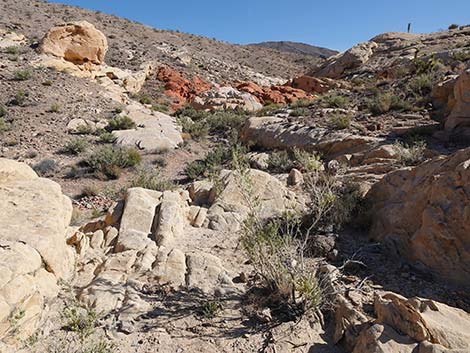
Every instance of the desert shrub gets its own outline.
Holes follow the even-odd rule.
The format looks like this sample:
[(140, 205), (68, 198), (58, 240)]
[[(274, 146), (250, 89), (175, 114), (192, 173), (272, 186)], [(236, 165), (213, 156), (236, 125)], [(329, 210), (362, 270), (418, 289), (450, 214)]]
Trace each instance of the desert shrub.
[(197, 160), (188, 164), (185, 169), (185, 173), (189, 179), (194, 180), (199, 179), (202, 177), (208, 177), (219, 172), (223, 168), (224, 164), (226, 164), (230, 161), (231, 157), (231, 152), (229, 148), (218, 147), (207, 153), (203, 160)]
[(137, 97), (139, 102), (142, 104), (149, 105), (153, 103), (153, 101), (151, 97), (147, 95), (140, 95)]
[(216, 317), (218, 314), (223, 308), (223, 306), (221, 302), (216, 300), (208, 300), (203, 303), (199, 309), (199, 314), (208, 319)]
[(289, 171), (294, 168), (305, 171), (313, 171), (321, 169), (322, 164), (319, 155), (312, 153), (296, 148), (290, 151), (282, 150), (271, 153), (267, 161), (268, 168), (270, 172), (277, 173), (284, 173)]
[(29, 95), (28, 93), (23, 90), (18, 90), (15, 94), (15, 95), (11, 101), (10, 104), (18, 106), (24, 106), (27, 98)]
[(15, 81), (25, 81), (31, 78), (32, 74), (33, 73), (29, 70), (19, 70), (14, 72), (14, 76), (13, 77)]
[(61, 108), (59, 104), (55, 103), (51, 105), (48, 111), (48, 112), (52, 113), (56, 113), (60, 112)]
[(105, 179), (118, 179), (123, 168), (134, 167), (141, 163), (141, 157), (137, 150), (130, 148), (126, 148), (118, 147), (114, 148), (109, 146), (105, 146), (95, 151), (84, 160), (83, 164), (89, 168), (97, 177)]
[(74, 332), (78, 334), (81, 340), (83, 340), (88, 337), (93, 333), (97, 323), (97, 314), (94, 310), (83, 307), (75, 306), (67, 307), (63, 310), (62, 314), (64, 322), (64, 326), (68, 331)]
[(391, 95), (389, 94), (381, 94), (379, 93), (372, 98), (367, 101), (367, 107), (370, 112), (374, 115), (380, 115), (386, 113), (390, 111), (391, 103)]
[(53, 82), (52, 80), (47, 80), (41, 83), (43, 84), (41, 85), (46, 86), (52, 86)]
[(0, 117), (0, 133), (3, 133), (10, 130), (11, 129), (11, 125), (8, 123), (6, 121), (3, 117)]
[(330, 127), (336, 130), (341, 130), (348, 129), (351, 125), (351, 119), (350, 115), (337, 113), (338, 114), (334, 114), (330, 117), (329, 122)]
[(410, 144), (405, 144), (397, 140), (394, 145), (394, 149), (397, 154), (397, 159), (398, 163), (404, 166), (413, 166), (419, 164), (425, 160), (426, 143), (423, 141), (416, 141)]
[(156, 103), (152, 105), (152, 110), (164, 113), (168, 113), (170, 109), (168, 105), (166, 104), (158, 103)]
[(208, 135), (209, 131), (209, 127), (205, 120), (200, 120), (192, 121), (189, 117), (184, 116), (176, 118), (178, 123), (182, 128), (182, 132), (189, 134), (192, 138), (196, 140), (200, 140), (204, 138)]
[(82, 197), (89, 197), (96, 196), (100, 194), (100, 191), (98, 187), (94, 185), (88, 185), (83, 188), (81, 194)]
[(130, 117), (123, 115), (124, 116), (118, 115), (111, 119), (108, 123), (108, 127), (107, 125), (106, 130), (110, 131), (119, 130), (127, 130), (134, 129), (136, 126), (135, 122), (134, 122)]
[(418, 76), (417, 76), (410, 81), (408, 85), (408, 89), (410, 93), (411, 93), (416, 97), (423, 97), (429, 95), (431, 92), (433, 84), (432, 75), (428, 74), (422, 74)]
[(313, 101), (312, 99), (298, 99), (290, 104), (290, 107), (295, 109), (296, 108), (306, 108), (312, 105)]
[(316, 276), (316, 269), (306, 261), (306, 254), (305, 250), (308, 243), (309, 234), (302, 233), (301, 222), (302, 216), (296, 212), (286, 212), (283, 217), (265, 222), (259, 216), (260, 204), (259, 199), (253, 198), (253, 182), (247, 169), (239, 163), (239, 184), (250, 211), (248, 216), (243, 224), (243, 229), (240, 241), (243, 249), (261, 282), (262, 286), (269, 290), (270, 296), (277, 306), (284, 307), (296, 314), (302, 314), (310, 310), (315, 311), (319, 308), (322, 298), (322, 291)]
[(139, 187), (152, 190), (160, 191), (171, 190), (175, 187), (173, 183), (169, 180), (162, 177), (161, 172), (157, 169), (145, 168), (137, 171), (136, 175), (133, 178), (131, 182), (131, 187)]
[(454, 30), (459, 28), (459, 25), (457, 24), (450, 24), (448, 27), (449, 30)]
[(294, 108), (294, 109), (290, 111), (289, 116), (294, 117), (306, 116), (310, 114), (310, 113), (309, 109), (300, 107), (298, 108)]
[(243, 125), (247, 118), (247, 114), (243, 110), (234, 110), (216, 111), (208, 116), (207, 119), (210, 133), (222, 133), (227, 134), (228, 131), (233, 130), (239, 130)]
[(428, 74), (434, 72), (438, 67), (440, 63), (440, 59), (436, 59), (434, 54), (429, 58), (426, 60), (419, 58), (418, 57), (418, 52), (416, 52), (413, 62), (415, 69), (415, 71), (417, 75)]
[(458, 51), (453, 53), (452, 56), (454, 60), (460, 61), (464, 62), (470, 59), (470, 51), (466, 50), (462, 51)]
[(39, 162), (33, 166), (34, 171), (40, 175), (41, 176), (45, 176), (50, 175), (57, 170), (58, 166), (58, 163), (54, 160), (50, 159), (46, 159)]
[(290, 171), (294, 166), (294, 162), (290, 155), (288, 151), (284, 150), (279, 151), (275, 151), (270, 154), (267, 163), (269, 171), (276, 173), (281, 173)]
[(321, 100), (322, 105), (332, 108), (343, 108), (347, 106), (350, 103), (349, 98), (341, 95), (335, 94), (329, 94), (322, 97)]
[(64, 153), (75, 155), (78, 155), (84, 152), (88, 149), (90, 145), (86, 139), (82, 138), (76, 138), (78, 139), (69, 140), (64, 147), (62, 151)]
[(179, 109), (175, 112), (175, 116), (179, 118), (180, 118), (184, 117), (189, 118), (193, 121), (197, 121), (205, 119), (210, 113), (206, 111), (202, 110), (197, 110), (188, 105)]
[(7, 117), (8, 112), (6, 108), (2, 105), (0, 103), (0, 118), (4, 118)]
[(20, 47), (16, 46), (10, 46), (6, 48), (5, 49), (5, 53), (12, 55), (18, 55), (20, 52)]
[(412, 105), (409, 102), (402, 98), (396, 95), (392, 95), (391, 97), (390, 110), (395, 111), (407, 111), (412, 109)]
[(109, 132), (102, 132), (99, 136), (99, 141), (102, 143), (113, 143), (116, 141), (116, 137), (113, 133)]

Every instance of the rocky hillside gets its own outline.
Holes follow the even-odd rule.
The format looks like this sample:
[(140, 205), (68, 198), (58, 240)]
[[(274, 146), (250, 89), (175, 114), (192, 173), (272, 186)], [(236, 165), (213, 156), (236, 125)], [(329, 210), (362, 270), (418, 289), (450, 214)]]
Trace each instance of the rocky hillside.
[(350, 353), (461, 353), (470, 351), (470, 228), (470, 102), (470, 27), (464, 27), (423, 35), (386, 33), (323, 61), (299, 62), (292, 54), (225, 44), (185, 34), (159, 31), (107, 15), (47, 3), (3, 0), (0, 28), (0, 353), (45, 353), (255, 352)]
[(311, 45), (303, 43), (294, 42), (288, 41), (271, 41), (267, 42), (263, 42), (254, 44), (250, 44), (250, 46), (260, 47), (265, 48), (274, 49), (278, 51), (283, 52), (298, 54), (303, 54), (321, 58), (325, 59), (338, 53), (338, 51), (333, 50), (326, 48)]
[(159, 30), (120, 18), (79, 8), (49, 3), (42, 1), (14, 0), (1, 0), (0, 26), (27, 35), (32, 41), (41, 38), (48, 29), (59, 23), (83, 20), (91, 22), (107, 36), (109, 44), (109, 50), (106, 63), (123, 68), (138, 69), (141, 64), (148, 61), (155, 61), (177, 67), (189, 74), (196, 74), (206, 79), (218, 82), (230, 82), (236, 80), (252, 80), (259, 74), (271, 78), (261, 84), (271, 84), (280, 79), (287, 79), (304, 72), (319, 59), (300, 53), (289, 53), (229, 44), (199, 36), (173, 31)]

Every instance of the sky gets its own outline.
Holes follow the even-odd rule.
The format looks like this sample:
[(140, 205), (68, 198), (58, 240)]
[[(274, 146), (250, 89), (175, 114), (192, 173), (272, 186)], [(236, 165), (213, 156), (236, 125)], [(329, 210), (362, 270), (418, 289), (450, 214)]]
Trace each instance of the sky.
[(365, 41), (380, 33), (392, 31), (406, 31), (409, 22), (414, 33), (424, 33), (445, 29), (451, 24), (470, 24), (470, 0), (320, 0), (235, 0), (229, 1), (215, 0), (54, 0), (50, 2), (73, 5), (120, 16), (160, 29), (171, 29), (240, 44), (285, 40), (301, 42), (343, 51), (357, 43)]

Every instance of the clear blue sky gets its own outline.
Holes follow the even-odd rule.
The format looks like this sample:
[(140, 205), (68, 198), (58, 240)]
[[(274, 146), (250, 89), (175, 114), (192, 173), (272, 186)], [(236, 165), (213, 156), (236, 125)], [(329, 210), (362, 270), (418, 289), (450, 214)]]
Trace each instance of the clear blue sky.
[(286, 40), (297, 41), (340, 50), (344, 50), (359, 42), (367, 40), (379, 33), (390, 31), (406, 31), (407, 23), (412, 21), (412, 31), (417, 33), (430, 32), (446, 28), (452, 23), (463, 24), (470, 24), (470, 0), (301, 0), (234, 0), (230, 1), (216, 0), (53, 0), (52, 2), (65, 3), (121, 16), (161, 29), (172, 29), (219, 39), (230, 42), (244, 44), (272, 40)]

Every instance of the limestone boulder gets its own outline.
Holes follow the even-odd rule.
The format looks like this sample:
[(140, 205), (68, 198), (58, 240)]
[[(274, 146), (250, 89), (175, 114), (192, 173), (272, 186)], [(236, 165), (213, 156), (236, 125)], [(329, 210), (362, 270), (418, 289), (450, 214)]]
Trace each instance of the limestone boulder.
[[(468, 128), (470, 125), (470, 70), (466, 70), (455, 80), (455, 84), (453, 86), (453, 92), (449, 96), (447, 104), (447, 109), (450, 113), (445, 120), (445, 130), (450, 133), (455, 133), (458, 128)], [(452, 81), (444, 86), (445, 87), (452, 86)]]
[[(74, 256), (72, 251), (66, 243), (66, 235), (72, 212), (72, 205), (70, 200), (62, 194), (60, 186), (55, 182), (41, 178), (26, 164), (0, 158), (0, 285), (0, 339), (11, 340), (13, 345), (16, 339), (25, 339), (36, 330), (46, 302), (58, 295), (57, 279), (69, 279), (73, 268)], [(18, 330), (19, 335), (11, 335), (12, 331)]]
[(371, 188), (367, 195), (372, 205), (373, 212), (371, 234), (372, 239), (384, 243), (395, 256), (405, 259), (420, 267), (424, 266), (447, 281), (466, 286), (470, 284), (470, 151), (469, 147), (446, 157), (439, 157), (414, 168), (402, 169), (388, 174)]
[(327, 129), (319, 128), (314, 128), (290, 122), (283, 118), (277, 117), (251, 117), (245, 124), (241, 132), (241, 139), (246, 143), (252, 143), (260, 147), (271, 149), (291, 149), (295, 147), (301, 149), (309, 151), (318, 151), (329, 157), (366, 151), (377, 145), (380, 141), (379, 139), (342, 132), (332, 132)]
[(313, 70), (310, 75), (316, 77), (323, 77), (335, 79), (341, 78), (347, 71), (357, 68), (368, 61), (374, 53), (374, 50), (378, 47), (377, 43), (373, 41), (358, 44), (346, 51), (329, 58), (326, 62), (319, 67)]
[(61, 25), (51, 28), (41, 41), (40, 47), (40, 51), (45, 54), (52, 55), (77, 65), (83, 65), (92, 64), (99, 65), (103, 63), (108, 47), (107, 40), (105, 36), (101, 31), (97, 30), (93, 24), (85, 21), (80, 21)]
[(248, 193), (245, 185), (243, 187), (243, 181), (238, 171), (223, 171), (221, 177), (222, 190), (209, 210), (207, 216), (209, 223), (209, 228), (217, 230), (226, 230), (235, 231), (239, 229), (241, 224), (250, 211), (250, 202), (256, 199), (260, 201), (260, 206), (257, 211), (262, 219), (275, 216), (281, 214), (288, 209), (295, 209), (300, 210), (303, 206), (303, 202), (293, 192), (289, 191), (284, 183), (267, 173), (256, 169), (251, 169), (248, 174), (250, 191)]

